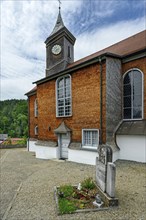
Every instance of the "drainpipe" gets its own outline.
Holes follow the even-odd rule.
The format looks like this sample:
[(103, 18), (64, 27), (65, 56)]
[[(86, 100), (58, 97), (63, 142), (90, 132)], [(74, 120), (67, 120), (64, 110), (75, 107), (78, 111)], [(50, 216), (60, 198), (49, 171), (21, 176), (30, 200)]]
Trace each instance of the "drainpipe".
[(30, 132), (30, 101), (28, 97), (28, 152), (29, 150), (29, 146)]
[(103, 101), (102, 92), (102, 73), (103, 69), (102, 68), (102, 57), (99, 57), (100, 71), (100, 136), (99, 143), (101, 146), (102, 142), (102, 99)]

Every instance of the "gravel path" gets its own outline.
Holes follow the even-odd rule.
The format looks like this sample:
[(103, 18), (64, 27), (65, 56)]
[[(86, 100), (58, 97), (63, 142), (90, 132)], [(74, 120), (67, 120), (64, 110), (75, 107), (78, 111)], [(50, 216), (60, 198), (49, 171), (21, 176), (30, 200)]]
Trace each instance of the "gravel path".
[(146, 164), (121, 161), (116, 162), (117, 171), (116, 182), (116, 195), (119, 199), (119, 207), (112, 210), (95, 212), (74, 214), (58, 216), (57, 214), (53, 188), (56, 185), (67, 184), (65, 183), (77, 184), (85, 178), (87, 177), (91, 177), (95, 178), (95, 166), (74, 163), (70, 162), (47, 160), (40, 160), (35, 158), (34, 154), (26, 151), (26, 149), (2, 149), (0, 152), (0, 174), (1, 179), (0, 186), (0, 219), (3, 220), (86, 220), (146, 220)]

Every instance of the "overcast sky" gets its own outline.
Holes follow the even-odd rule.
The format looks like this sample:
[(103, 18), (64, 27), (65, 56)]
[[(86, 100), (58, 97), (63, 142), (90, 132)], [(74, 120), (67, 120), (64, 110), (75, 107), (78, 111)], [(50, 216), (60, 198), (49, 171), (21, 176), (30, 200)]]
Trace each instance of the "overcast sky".
[[(44, 42), (53, 30), (58, 14), (58, 1), (56, 0), (9, 0), (1, 0), (1, 56), (0, 95), (0, 100), (13, 99), (26, 99), (27, 97), (23, 95), (34, 87), (33, 82), (45, 77), (45, 46)], [(146, 0), (62, 0), (61, 9), (62, 17), (65, 25), (72, 33), (76, 37), (75, 50), (75, 60), (79, 59), (93, 53), (139, 32), (146, 29)]]

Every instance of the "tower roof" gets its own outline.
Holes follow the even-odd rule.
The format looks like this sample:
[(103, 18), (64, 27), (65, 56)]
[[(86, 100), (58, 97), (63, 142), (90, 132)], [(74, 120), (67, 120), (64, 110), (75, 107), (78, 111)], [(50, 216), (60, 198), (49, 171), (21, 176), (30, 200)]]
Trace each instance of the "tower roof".
[(60, 9), (59, 8), (59, 12), (57, 20), (54, 28), (51, 34), (50, 35), (50, 36), (54, 34), (64, 27), (64, 25), (61, 15)]
[(57, 38), (62, 36), (63, 35), (70, 39), (71, 42), (72, 40), (72, 44), (74, 44), (76, 39), (72, 34), (65, 26), (62, 19), (60, 10), (60, 6), (59, 8), (59, 11), (56, 23), (52, 32), (47, 39), (46, 38), (45, 44), (47, 44), (55, 39), (57, 39)]

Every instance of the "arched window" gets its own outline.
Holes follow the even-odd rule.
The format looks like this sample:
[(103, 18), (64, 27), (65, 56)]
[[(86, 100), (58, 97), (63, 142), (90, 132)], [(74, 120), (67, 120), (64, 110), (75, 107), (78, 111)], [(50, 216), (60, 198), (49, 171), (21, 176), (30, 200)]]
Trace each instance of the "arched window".
[(124, 119), (142, 119), (143, 117), (143, 76), (142, 72), (137, 69), (132, 69), (125, 74), (123, 80), (123, 113)]
[(35, 99), (34, 106), (34, 114), (36, 118), (38, 115), (38, 104), (37, 99)]
[(38, 126), (36, 125), (34, 129), (35, 135), (38, 135)]
[(58, 79), (57, 80), (56, 84), (57, 100), (57, 105), (56, 105), (57, 107), (56, 112), (58, 117), (65, 116), (71, 116), (72, 111), (71, 108), (71, 79), (70, 75), (68, 75), (63, 77), (62, 77)]

